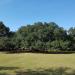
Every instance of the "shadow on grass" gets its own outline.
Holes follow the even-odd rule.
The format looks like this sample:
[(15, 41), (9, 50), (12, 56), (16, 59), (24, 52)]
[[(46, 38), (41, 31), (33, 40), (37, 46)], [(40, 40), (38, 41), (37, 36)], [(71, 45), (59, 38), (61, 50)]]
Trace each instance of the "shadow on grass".
[(75, 51), (56, 51), (58, 52), (54, 51), (49, 52), (45, 51), (16, 51), (18, 52), (14, 51), (5, 51), (6, 54), (17, 54), (24, 53), (28, 53), (41, 54), (75, 54)]
[(17, 67), (8, 67), (0, 66), (0, 71), (3, 70), (15, 70), (20, 68)]
[(9, 75), (5, 73), (4, 73), (0, 73), (0, 75)]
[[(0, 66), (0, 72), (2, 73), (1, 73), (0, 74), (1, 75), (11, 75), (8, 73), (9, 74), (5, 73), (6, 70), (9, 70), (10, 73), (10, 70), (16, 70), (20, 68), (16, 67), (8, 67)], [(4, 72), (3, 72), (2, 71), (4, 70)]]
[(41, 54), (74, 54), (75, 52), (75, 51), (45, 51), (41, 50), (43, 51), (35, 50), (0, 50), (0, 52), (8, 54), (14, 54), (27, 53), (32, 53), (36, 54), (34, 53)]
[[(75, 75), (75, 70), (70, 69), (72, 68), (68, 68), (64, 67), (66, 68), (61, 67), (57, 68), (54, 69), (54, 68), (45, 69), (41, 68), (34, 70), (29, 69), (25, 70), (20, 70), (19, 68), (15, 67), (1, 67), (0, 65), (0, 72), (2, 70), (14, 70), (15, 71), (15, 75)], [(0, 75), (12, 75), (10, 73), (6, 74), (8, 73), (0, 73)], [(10, 72), (11, 71), (9, 71), (9, 72)]]
[(34, 71), (29, 69), (26, 71), (18, 71), (17, 70), (16, 75), (75, 75), (75, 71), (72, 70), (71, 72), (66, 72), (71, 68), (65, 68), (59, 67), (61, 68), (53, 69), (47, 69), (39, 71), (40, 70)]

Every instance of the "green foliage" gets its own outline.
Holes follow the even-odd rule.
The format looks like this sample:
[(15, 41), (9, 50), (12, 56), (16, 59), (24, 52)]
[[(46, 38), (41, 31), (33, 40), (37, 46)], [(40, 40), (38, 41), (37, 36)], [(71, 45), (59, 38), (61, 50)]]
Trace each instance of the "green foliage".
[(0, 22), (0, 37), (3, 36), (7, 36), (9, 32), (9, 28), (4, 25), (3, 22)]
[(3, 22), (0, 22), (0, 49), (11, 50), (17, 50), (15, 49), (20, 50), (28, 50), (32, 51), (30, 50), (37, 51), (35, 50), (40, 51), (47, 51), (51, 49), (51, 50), (55, 49), (53, 50), (65, 50), (63, 51), (70, 50), (74, 50), (75, 48), (75, 28), (70, 28), (67, 33), (66, 29), (65, 31), (64, 28), (60, 27), (55, 23), (53, 22), (48, 23), (44, 22), (46, 23), (39, 22), (35, 23), (32, 25), (23, 26), (18, 29), (18, 31), (14, 32), (10, 31), (9, 28), (4, 25)]

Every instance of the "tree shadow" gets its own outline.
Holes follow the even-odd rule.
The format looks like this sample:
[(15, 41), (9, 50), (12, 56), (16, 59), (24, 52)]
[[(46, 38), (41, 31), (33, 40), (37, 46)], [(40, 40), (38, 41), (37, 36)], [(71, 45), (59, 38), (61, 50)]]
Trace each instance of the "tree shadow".
[(0, 75), (9, 75), (5, 73), (4, 73), (0, 73)]
[(60, 68), (55, 69), (49, 68), (51, 69), (46, 69), (39, 71), (39, 69), (38, 69), (35, 71), (29, 69), (26, 71), (18, 71), (17, 70), (16, 75), (75, 75), (75, 71), (73, 70), (70, 72), (66, 72), (71, 69), (69, 68), (64, 68), (60, 67)]
[[(4, 67), (0, 66), (0, 70), (14, 70), (15, 71), (15, 75), (75, 75), (75, 70), (73, 70), (70, 68), (66, 67), (52, 68), (47, 69), (39, 68), (35, 70), (29, 69), (25, 70), (21, 70), (17, 67)], [(11, 75), (8, 73), (9, 74), (5, 73), (0, 73), (0, 75)]]
[(20, 68), (17, 67), (8, 67), (0, 66), (0, 71), (3, 70), (15, 70)]
[(2, 72), (2, 70), (7, 71), (5, 70), (9, 70), (10, 73), (10, 70), (16, 70), (20, 68), (16, 67), (10, 67), (0, 66), (0, 71), (3, 73), (0, 73), (0, 75), (11, 75), (8, 73)]
[[(49, 51), (51, 52), (45, 51), (32, 51), (34, 50), (30, 51), (26, 51), (16, 50), (18, 51), (14, 50), (16, 51), (12, 50), (14, 51), (4, 51), (4, 53), (9, 54), (17, 54), (24, 53), (28, 53), (41, 54), (75, 54), (75, 51)], [(1, 52), (1, 51), (0, 50), (0, 52)]]

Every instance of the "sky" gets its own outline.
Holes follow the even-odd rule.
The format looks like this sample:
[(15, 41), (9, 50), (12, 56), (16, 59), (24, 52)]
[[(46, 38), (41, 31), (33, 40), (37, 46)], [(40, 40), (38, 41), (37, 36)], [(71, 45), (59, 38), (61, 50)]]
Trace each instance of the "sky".
[(64, 29), (69, 29), (71, 27), (75, 27), (75, 0), (0, 0), (0, 21), (4, 21), (3, 22), (6, 26), (10, 28), (11, 31), (15, 31), (22, 26), (24, 26), (28, 24), (33, 24), (35, 22), (40, 22), (38, 21), (45, 22), (54, 22), (60, 26), (61, 27), (66, 28)]

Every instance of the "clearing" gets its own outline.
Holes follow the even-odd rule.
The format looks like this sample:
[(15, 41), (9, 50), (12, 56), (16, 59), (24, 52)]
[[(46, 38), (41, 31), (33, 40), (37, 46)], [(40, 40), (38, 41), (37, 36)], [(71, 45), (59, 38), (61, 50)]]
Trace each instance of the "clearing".
[(11, 54), (1, 53), (0, 51), (0, 75), (39, 75), (37, 74), (42, 75), (63, 75), (61, 74), (66, 75), (75, 75), (75, 54), (45, 54), (37, 53), (39, 54), (35, 53), (23, 53)]

